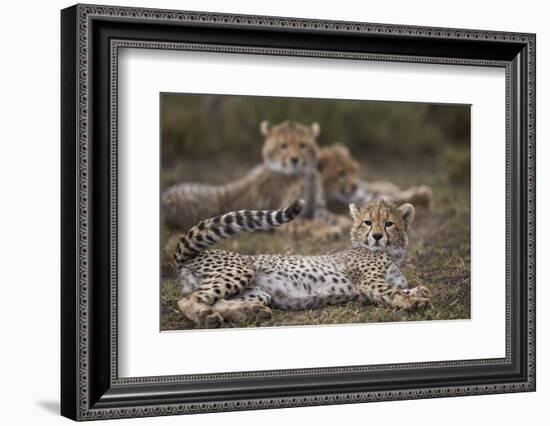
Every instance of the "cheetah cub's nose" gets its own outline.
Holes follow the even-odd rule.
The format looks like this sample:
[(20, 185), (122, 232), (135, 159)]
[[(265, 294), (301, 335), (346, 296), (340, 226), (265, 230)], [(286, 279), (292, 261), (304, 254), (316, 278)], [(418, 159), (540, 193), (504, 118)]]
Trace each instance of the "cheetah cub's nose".
[(375, 240), (378, 241), (381, 239), (383, 235), (380, 233), (375, 233), (372, 235)]

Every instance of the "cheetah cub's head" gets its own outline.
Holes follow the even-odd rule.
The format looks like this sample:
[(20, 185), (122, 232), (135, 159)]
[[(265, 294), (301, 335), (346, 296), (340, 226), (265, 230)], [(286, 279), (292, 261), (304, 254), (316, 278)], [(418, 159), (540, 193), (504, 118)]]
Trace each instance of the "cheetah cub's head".
[(344, 144), (337, 143), (332, 145), (320, 148), (319, 167), (326, 196), (329, 201), (343, 202), (346, 203), (352, 200), (357, 191), (359, 182), (359, 165), (353, 158), (348, 148)]
[(301, 175), (316, 170), (319, 154), (319, 149), (316, 140), (320, 132), (320, 127), (318, 123), (314, 123), (309, 126), (294, 122), (289, 121), (285, 121), (277, 125), (272, 125), (267, 121), (262, 121), (260, 128), (261, 132), (265, 138), (265, 142), (262, 151), (264, 162), (271, 170), (288, 175)]
[(375, 251), (384, 251), (397, 260), (402, 260), (405, 254), (408, 242), (407, 231), (414, 218), (415, 210), (411, 204), (405, 203), (398, 207), (390, 203), (380, 200), (376, 200), (364, 206), (358, 207), (354, 204), (349, 204), (350, 212), (353, 222), (351, 233), (351, 241), (353, 247), (365, 247)]

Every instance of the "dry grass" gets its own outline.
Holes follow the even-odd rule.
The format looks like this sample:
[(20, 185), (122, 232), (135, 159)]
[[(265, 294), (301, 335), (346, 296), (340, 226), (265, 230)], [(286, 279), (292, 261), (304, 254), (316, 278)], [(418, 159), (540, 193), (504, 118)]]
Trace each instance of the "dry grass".
[[(416, 220), (409, 234), (410, 246), (403, 270), (411, 286), (422, 284), (430, 288), (433, 294), (432, 305), (429, 309), (411, 312), (374, 305), (363, 305), (357, 302), (307, 311), (285, 311), (274, 309), (273, 319), (264, 323), (228, 324), (224, 326), (277, 326), (431, 320), (470, 319), (470, 194), (468, 186), (451, 184), (444, 165), (424, 164), (416, 163), (410, 167), (396, 162), (395, 167), (377, 168), (374, 164), (366, 168), (369, 179), (389, 179), (403, 187), (422, 183), (431, 185), (434, 191), (435, 207), (432, 212), (418, 211)], [(319, 254), (349, 247), (347, 236), (338, 241), (320, 242), (307, 237), (297, 240), (275, 233), (244, 234), (221, 243), (218, 247), (245, 253), (288, 253)], [(163, 279), (161, 285), (161, 329), (166, 330), (185, 329), (193, 327), (178, 310), (176, 303), (179, 298), (179, 290), (169, 256), (178, 235), (164, 229), (162, 262)], [(181, 177), (183, 169), (195, 177), (203, 168), (196, 164), (180, 165), (177, 170), (166, 173), (164, 183), (169, 184)], [(211, 181), (221, 180), (225, 170), (218, 168), (219, 176), (211, 177)], [(232, 174), (240, 173), (241, 169), (233, 169)]]

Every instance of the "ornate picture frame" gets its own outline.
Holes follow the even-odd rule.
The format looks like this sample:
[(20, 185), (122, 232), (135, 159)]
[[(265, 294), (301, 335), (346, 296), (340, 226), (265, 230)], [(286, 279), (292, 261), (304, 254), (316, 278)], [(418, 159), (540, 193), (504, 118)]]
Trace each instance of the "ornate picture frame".
[[(62, 98), (62, 175), (61, 390), (61, 414), (75, 420), (84, 420), (256, 409), (530, 391), (535, 391), (535, 34), (314, 20), (85, 5), (77, 5), (61, 11)], [(506, 318), (506, 354), (504, 358), (314, 368), (145, 377), (118, 377), (117, 261), (118, 257), (118, 172), (117, 129), (118, 51), (127, 47), (139, 49), (181, 50), (358, 60), (496, 67), (506, 70), (506, 230)]]

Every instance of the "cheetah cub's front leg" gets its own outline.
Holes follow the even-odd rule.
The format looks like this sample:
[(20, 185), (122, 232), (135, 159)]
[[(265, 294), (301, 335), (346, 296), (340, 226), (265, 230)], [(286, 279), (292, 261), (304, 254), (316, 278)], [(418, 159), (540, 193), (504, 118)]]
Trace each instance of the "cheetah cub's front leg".
[(391, 263), (387, 269), (384, 277), (385, 281), (395, 287), (402, 289), (408, 289), (408, 283), (406, 278), (399, 268), (395, 263)]
[(360, 296), (360, 300), (364, 302), (371, 301), (377, 303), (384, 303), (394, 307), (408, 310), (418, 308), (429, 306), (431, 294), (427, 288), (423, 286), (419, 286), (412, 289), (403, 289), (393, 286), (388, 283), (381, 277), (369, 277), (364, 279), (359, 288)]
[(215, 303), (214, 308), (225, 320), (234, 323), (242, 323), (250, 321), (259, 322), (267, 321), (271, 319), (273, 315), (272, 311), (269, 306), (272, 298), (270, 294), (259, 288), (252, 288), (244, 291), (243, 293), (228, 300), (222, 299)]
[(185, 317), (189, 319), (199, 327), (210, 328), (216, 328), (221, 326), (224, 321), (223, 315), (216, 309), (216, 305), (221, 301), (235, 295), (242, 293), (252, 280), (254, 275), (252, 271), (246, 271), (239, 277), (233, 274), (218, 274), (212, 275), (203, 281), (201, 285), (190, 295), (181, 299), (178, 303), (178, 307)]

